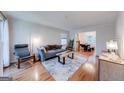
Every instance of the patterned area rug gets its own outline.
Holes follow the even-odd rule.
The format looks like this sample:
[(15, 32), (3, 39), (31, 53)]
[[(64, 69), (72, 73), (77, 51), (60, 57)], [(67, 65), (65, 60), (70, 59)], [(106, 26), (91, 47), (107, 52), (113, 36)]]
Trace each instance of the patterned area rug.
[(78, 59), (72, 59), (74, 60), (67, 58), (64, 66), (63, 64), (62, 64), (58, 62), (58, 58), (53, 58), (55, 59), (51, 59), (42, 63), (43, 65), (53, 77), (56, 81), (67, 81), (69, 78), (70, 77), (76, 72), (81, 65), (82, 64), (86, 62), (88, 61), (86, 60), (88, 59), (84, 58), (80, 61), (76, 60)]

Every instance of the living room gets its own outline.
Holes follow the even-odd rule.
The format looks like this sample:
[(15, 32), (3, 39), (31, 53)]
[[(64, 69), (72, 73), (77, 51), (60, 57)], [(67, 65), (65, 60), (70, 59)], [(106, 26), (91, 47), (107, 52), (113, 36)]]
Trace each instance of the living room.
[[(80, 12), (58, 12), (60, 11), (52, 12), (47, 12), (43, 11), (35, 12), (31, 12), (25, 11), (27, 12), (9, 11), (4, 11), (0, 13), (2, 17), (1, 17), (6, 23), (5, 27), (8, 32), (8, 41), (7, 46), (9, 46), (7, 54), (2, 56), (7, 56), (3, 58), (8, 60), (2, 63), (3, 67), (4, 67), (3, 72), (3, 77), (10, 77), (7, 79), (14, 80), (26, 80), (30, 81), (37, 80), (52, 80), (63, 81), (72, 80), (70, 81), (77, 80), (104, 80), (123, 80), (123, 78), (117, 78), (119, 77), (112, 78), (108, 77), (104, 77), (103, 73), (108, 65), (105, 64), (99, 64), (98, 65), (96, 57), (101, 55), (104, 56), (109, 55), (101, 52), (112, 49), (111, 47), (107, 48), (107, 41), (109, 44), (111, 40), (118, 43), (118, 48), (114, 48), (115, 53), (123, 59), (123, 36), (123, 28), (122, 24), (123, 18), (123, 12), (119, 12), (109, 11), (110, 12), (102, 11), (92, 12), (88, 11), (88, 12), (84, 11)], [(28, 47), (33, 60), (26, 62), (21, 63), (15, 55), (18, 51), (18, 47)], [(93, 38), (90, 34), (91, 41), (95, 39), (95, 46), (89, 43), (90, 39), (84, 41), (82, 40), (84, 36), (80, 34), (81, 40), (79, 39), (77, 33), (82, 33), (89, 32), (91, 35), (91, 32), (95, 32), (95, 36)], [(88, 48), (84, 47), (84, 52), (82, 49), (81, 44), (88, 45)], [(102, 57), (99, 56), (99, 61), (102, 63), (103, 59), (101, 62)], [(106, 67), (102, 68), (101, 69), (101, 65), (104, 66)], [(114, 73), (111, 77), (112, 77), (116, 74)], [(51, 52), (48, 54), (45, 52)], [(31, 62), (35, 60), (35, 63)], [(110, 55), (114, 55), (110, 53)], [(105, 75), (108, 73), (104, 73)], [(121, 30), (120, 28), (121, 25)], [(83, 52), (81, 53), (78, 52)]]

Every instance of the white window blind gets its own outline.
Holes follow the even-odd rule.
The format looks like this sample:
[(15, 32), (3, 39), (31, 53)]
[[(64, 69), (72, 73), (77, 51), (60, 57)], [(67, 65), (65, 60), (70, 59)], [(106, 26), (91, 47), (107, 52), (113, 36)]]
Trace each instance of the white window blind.
[(66, 45), (67, 43), (67, 39), (66, 38), (62, 38), (61, 41), (61, 45)]

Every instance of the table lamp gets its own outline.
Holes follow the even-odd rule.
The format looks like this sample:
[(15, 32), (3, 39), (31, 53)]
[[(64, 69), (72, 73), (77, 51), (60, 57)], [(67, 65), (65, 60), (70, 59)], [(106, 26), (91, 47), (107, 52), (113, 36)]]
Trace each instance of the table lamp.
[(106, 43), (107, 50), (111, 53), (114, 52), (115, 53), (118, 48), (117, 41), (113, 40), (111, 40), (107, 42)]

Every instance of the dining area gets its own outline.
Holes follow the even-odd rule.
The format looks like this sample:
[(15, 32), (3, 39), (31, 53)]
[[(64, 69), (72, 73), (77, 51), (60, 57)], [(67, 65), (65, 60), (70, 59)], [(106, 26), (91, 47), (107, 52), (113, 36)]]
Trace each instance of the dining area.
[(91, 46), (93, 45), (87, 44), (80, 44), (80, 48), (82, 49), (79, 49), (85, 52), (91, 52), (95, 50), (95, 47)]
[(90, 54), (90, 55), (94, 53), (95, 53), (96, 47), (96, 32), (94, 31), (90, 31), (92, 32), (83, 32), (77, 33), (76, 38), (76, 51), (82, 54)]

